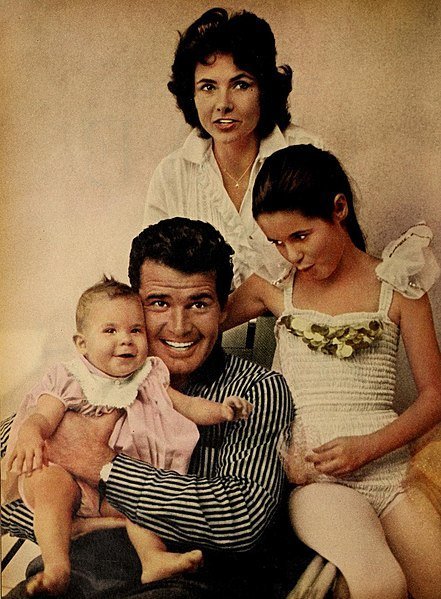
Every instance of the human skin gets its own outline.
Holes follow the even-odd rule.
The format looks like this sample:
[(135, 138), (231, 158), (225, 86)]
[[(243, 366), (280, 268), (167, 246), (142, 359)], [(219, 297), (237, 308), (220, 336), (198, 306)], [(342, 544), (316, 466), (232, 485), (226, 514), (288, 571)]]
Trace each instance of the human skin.
[[(179, 389), (188, 381), (189, 376), (203, 364), (210, 354), (218, 337), (221, 323), (225, 317), (225, 312), (220, 305), (216, 291), (215, 273), (186, 274), (149, 260), (143, 263), (141, 270), (141, 282), (139, 291), (144, 309), (149, 353), (161, 358), (169, 369), (172, 386)], [(115, 454), (108, 446), (107, 442), (118, 416), (112, 414), (93, 419), (69, 412), (65, 416), (54, 435), (47, 443), (49, 459), (62, 466), (76, 477), (84, 480), (94, 486), (98, 485), (101, 467), (112, 460)], [(87, 457), (84, 451), (84, 447), (88, 447)]]

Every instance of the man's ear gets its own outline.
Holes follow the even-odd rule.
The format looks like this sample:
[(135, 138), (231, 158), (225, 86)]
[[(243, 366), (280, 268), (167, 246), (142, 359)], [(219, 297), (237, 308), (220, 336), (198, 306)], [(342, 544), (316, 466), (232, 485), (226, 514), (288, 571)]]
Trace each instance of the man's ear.
[(348, 214), (348, 207), (347, 200), (344, 194), (339, 193), (335, 196), (334, 201), (334, 210), (333, 214), (336, 221), (341, 222), (345, 220)]
[(227, 303), (224, 308), (221, 309), (221, 311), (219, 319), (219, 325), (221, 329), (221, 326), (225, 321), (227, 317), (228, 314)]
[(86, 355), (87, 350), (85, 337), (80, 333), (76, 333), (73, 337), (73, 340), (75, 345), (77, 349), (82, 355)]

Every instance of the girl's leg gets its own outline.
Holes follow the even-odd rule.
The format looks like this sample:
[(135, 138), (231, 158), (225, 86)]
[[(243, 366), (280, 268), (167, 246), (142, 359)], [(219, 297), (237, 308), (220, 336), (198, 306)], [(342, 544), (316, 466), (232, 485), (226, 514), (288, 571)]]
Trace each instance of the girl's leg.
[(389, 544), (405, 574), (410, 592), (414, 599), (439, 599), (441, 592), (441, 521), (429, 505), (425, 506), (421, 503), (415, 503), (407, 496), (397, 498), (395, 505), (391, 507), (381, 519), (382, 524)]
[(177, 575), (186, 572), (195, 571), (202, 562), (202, 552), (199, 550), (195, 550), (184, 553), (173, 553), (168, 551), (165, 545), (157, 535), (127, 520), (126, 527), (128, 535), (136, 551), (141, 562), (142, 568), (141, 583), (147, 583)]
[(373, 508), (360, 493), (343, 485), (326, 483), (314, 483), (295, 489), (290, 496), (290, 516), (295, 531), (301, 540), (335, 565), (343, 573), (349, 588), (351, 599), (407, 599), (406, 581), (400, 566), (388, 546), (382, 526)]
[(80, 490), (71, 475), (58, 465), (51, 465), (40, 470), (34, 471), (30, 477), (25, 477), (23, 483), (24, 490), (26, 497), (34, 511), (34, 531), (41, 550), (44, 566), (44, 571), (39, 573), (29, 581), (26, 588), (28, 596), (39, 594), (57, 595), (63, 593), (68, 587), (70, 575), (70, 567), (69, 552), (71, 532), (72, 516), (80, 501)]

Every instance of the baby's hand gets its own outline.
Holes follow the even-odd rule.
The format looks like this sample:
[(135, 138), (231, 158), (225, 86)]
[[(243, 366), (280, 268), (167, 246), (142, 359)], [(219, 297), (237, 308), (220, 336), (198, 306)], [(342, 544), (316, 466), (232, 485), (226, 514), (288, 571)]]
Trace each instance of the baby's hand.
[(226, 421), (232, 421), (236, 420), (247, 419), (251, 413), (253, 408), (252, 404), (246, 400), (236, 396), (230, 396), (225, 399), (221, 405), (222, 413)]
[(43, 465), (47, 465), (46, 449), (44, 439), (37, 433), (29, 428), (23, 426), (19, 433), (16, 445), (13, 451), (7, 460), (6, 467), (7, 471), (13, 471), (19, 474), (27, 474), (29, 477), (33, 470), (37, 469), (41, 469)]

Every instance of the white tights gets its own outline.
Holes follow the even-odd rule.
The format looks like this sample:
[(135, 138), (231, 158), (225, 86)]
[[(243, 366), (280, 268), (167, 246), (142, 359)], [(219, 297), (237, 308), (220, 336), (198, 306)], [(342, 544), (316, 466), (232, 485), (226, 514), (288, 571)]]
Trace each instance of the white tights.
[(441, 595), (441, 524), (427, 518), (425, 514), (415, 509), (415, 505), (404, 495), (380, 519), (363, 495), (353, 489), (338, 484), (326, 483), (313, 483), (293, 490), (290, 499), (290, 516), (295, 532), (302, 541), (335, 565), (341, 571), (347, 582), (352, 599), (407, 599), (407, 588), (415, 599), (438, 599)]

